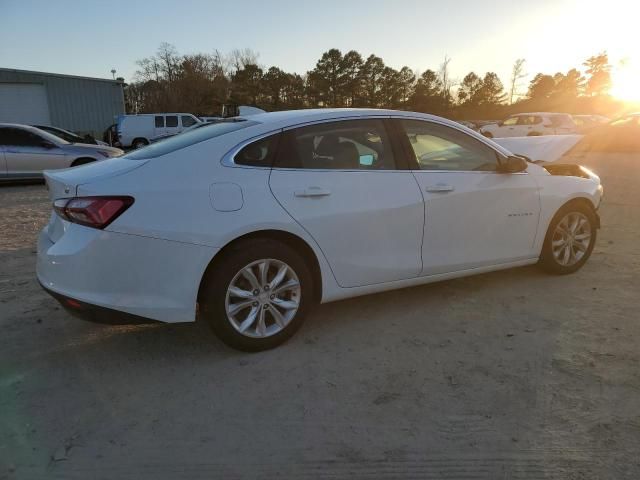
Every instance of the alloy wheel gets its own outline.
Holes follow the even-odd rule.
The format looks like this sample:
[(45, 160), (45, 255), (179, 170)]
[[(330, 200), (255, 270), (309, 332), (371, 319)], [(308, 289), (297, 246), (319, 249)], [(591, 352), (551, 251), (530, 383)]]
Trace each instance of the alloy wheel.
[(589, 248), (592, 236), (591, 224), (587, 216), (580, 212), (571, 212), (564, 216), (556, 227), (551, 240), (551, 247), (554, 258), (559, 265), (569, 267), (578, 263), (584, 256)]
[(301, 297), (301, 286), (298, 277), (293, 269), (284, 262), (274, 259), (261, 259), (248, 264), (237, 273), (229, 284), (226, 295), (225, 305), (227, 317), (234, 328), (243, 335), (254, 338), (265, 338), (276, 334), (283, 330), (294, 318), (299, 308)]

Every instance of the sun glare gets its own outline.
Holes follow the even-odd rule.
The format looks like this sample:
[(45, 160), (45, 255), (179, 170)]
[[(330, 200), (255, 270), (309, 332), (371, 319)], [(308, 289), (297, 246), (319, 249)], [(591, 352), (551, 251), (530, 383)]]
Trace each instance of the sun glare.
[(640, 65), (627, 61), (613, 69), (612, 74), (612, 87), (610, 92), (612, 96), (621, 100), (637, 102), (640, 101)]

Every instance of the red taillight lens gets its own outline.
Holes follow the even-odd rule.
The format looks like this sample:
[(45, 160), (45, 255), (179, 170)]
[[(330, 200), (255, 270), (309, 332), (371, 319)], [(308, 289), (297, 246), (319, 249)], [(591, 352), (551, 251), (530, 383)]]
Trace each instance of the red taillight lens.
[(134, 198), (127, 196), (110, 196), (106, 197), (77, 197), (69, 199), (59, 199), (55, 201), (53, 206), (58, 215), (67, 221), (94, 228), (102, 229), (106, 227), (134, 203)]

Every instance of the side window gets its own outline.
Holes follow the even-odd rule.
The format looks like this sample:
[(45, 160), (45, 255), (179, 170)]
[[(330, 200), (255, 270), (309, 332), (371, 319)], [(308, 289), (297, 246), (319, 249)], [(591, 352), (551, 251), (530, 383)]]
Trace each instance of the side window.
[(538, 116), (533, 116), (532, 118), (531, 116), (532, 122), (532, 124), (536, 125), (542, 123), (542, 118)]
[(182, 115), (181, 118), (182, 126), (185, 128), (189, 127), (197, 123), (197, 122), (193, 117), (186, 115)]
[(43, 141), (42, 138), (30, 132), (24, 130), (13, 128), (2, 128), (0, 131), (0, 145), (17, 146), (21, 146), (25, 147), (32, 146), (40, 146)]
[(155, 127), (158, 128), (164, 128), (165, 124), (164, 123), (164, 117), (162, 116), (155, 116)]
[(515, 126), (518, 122), (519, 117), (511, 117), (504, 120), (503, 125), (506, 126)]
[(402, 120), (401, 123), (416, 157), (417, 162), (421, 170), (448, 171), (497, 171), (497, 154), (489, 147), (469, 135), (451, 128), (425, 121), (411, 120)]
[(286, 132), (274, 166), (282, 168), (317, 169), (360, 170), (385, 170), (396, 169), (396, 165), (389, 139), (382, 120), (370, 120), (348, 120), (325, 123), (294, 129)]
[(178, 125), (178, 117), (176, 116), (166, 116), (166, 127), (177, 127)]
[(271, 167), (273, 162), (273, 158), (279, 142), (280, 134), (276, 134), (256, 141), (245, 146), (235, 155), (234, 162), (236, 165), (240, 165), (264, 167)]

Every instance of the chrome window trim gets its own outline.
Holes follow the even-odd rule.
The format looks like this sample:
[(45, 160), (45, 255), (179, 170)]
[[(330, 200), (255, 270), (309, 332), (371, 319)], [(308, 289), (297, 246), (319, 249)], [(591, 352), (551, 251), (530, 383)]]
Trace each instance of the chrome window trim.
[[(453, 125), (434, 119), (427, 119), (419, 117), (406, 115), (400, 116), (396, 115), (389, 118), (396, 120), (414, 120), (436, 124), (440, 126), (450, 128), (468, 136), (486, 146), (489, 148), (502, 158), (504, 157), (504, 153), (497, 149), (492, 144), (487, 141), (486, 137), (481, 135), (477, 137), (469, 134), (463, 127), (462, 125)], [(485, 174), (516, 174), (520, 175), (529, 173), (527, 171), (510, 173), (506, 172), (492, 171), (460, 170), (440, 170), (418, 169), (410, 169), (410, 171), (415, 172), (448, 173), (462, 173)]]
[(222, 157), (221, 162), (222, 165), (228, 167), (255, 169), (271, 169), (271, 166), (257, 166), (237, 164), (235, 162), (235, 157), (245, 146), (271, 136), (282, 133), (283, 129), (279, 128), (274, 130), (252, 137), (241, 142), (231, 149)]
[(243, 148), (249, 144), (273, 135), (295, 129), (318, 124), (355, 120), (383, 120), (391, 117), (387, 114), (381, 114), (381, 115), (351, 116), (334, 117), (329, 119), (321, 119), (302, 122), (273, 130), (269, 132), (252, 137), (243, 141), (228, 151), (221, 159), (221, 164), (227, 167), (257, 169), (266, 169), (298, 171), (312, 171), (325, 172), (330, 171), (353, 172), (370, 172), (374, 171), (385, 172), (405, 172), (409, 171), (405, 169), (383, 170), (338, 169), (304, 169), (284, 167), (266, 167), (235, 164), (235, 157), (239, 152)]

